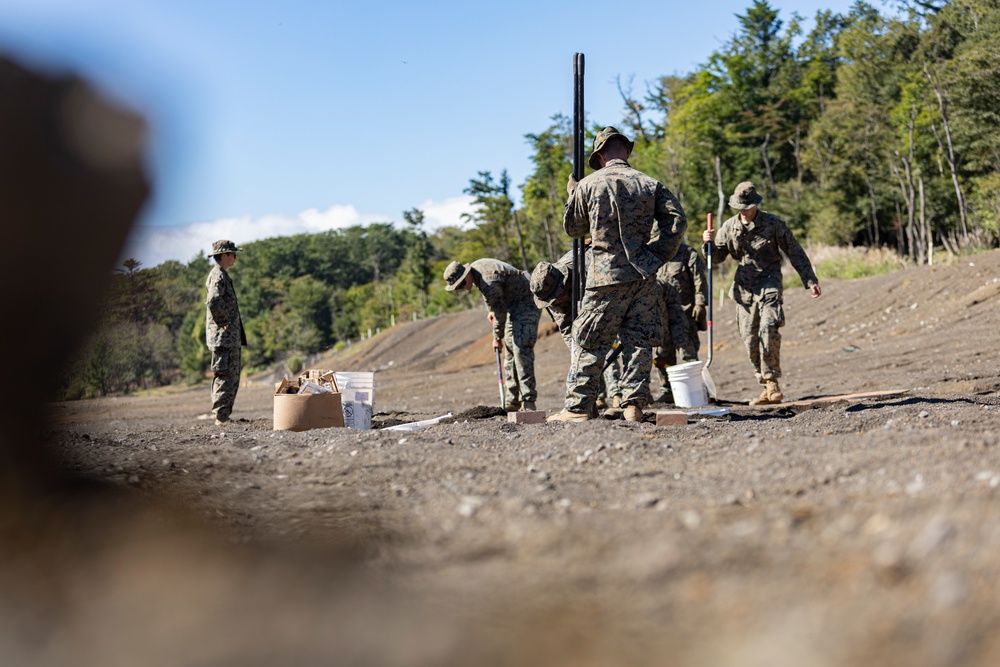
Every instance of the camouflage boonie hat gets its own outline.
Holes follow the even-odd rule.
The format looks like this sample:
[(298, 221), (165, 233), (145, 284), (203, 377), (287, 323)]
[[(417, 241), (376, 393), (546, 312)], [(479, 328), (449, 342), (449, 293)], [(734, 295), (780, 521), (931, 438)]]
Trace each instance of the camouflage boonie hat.
[(597, 158), (597, 154), (603, 147), (611, 137), (618, 136), (626, 142), (631, 152), (635, 144), (613, 126), (608, 126), (601, 130), (595, 138), (593, 151), (589, 158), (588, 163), (592, 169), (597, 170), (601, 168), (601, 165)]
[(547, 307), (561, 295), (565, 284), (566, 276), (557, 266), (547, 262), (540, 262), (535, 268), (530, 277), (530, 288), (537, 306), (543, 308)]
[(445, 270), (443, 277), (447, 284), (445, 290), (452, 291), (459, 287), (464, 281), (466, 277), (471, 270), (471, 265), (467, 266), (456, 261), (452, 261)]
[(753, 183), (749, 181), (739, 183), (729, 201), (729, 206), (734, 209), (743, 210), (748, 208), (757, 206), (762, 200), (761, 195), (757, 192)]
[(220, 240), (213, 243), (212, 248), (212, 252), (207, 256), (211, 257), (227, 253), (235, 253), (243, 251), (235, 245), (232, 241), (226, 240)]

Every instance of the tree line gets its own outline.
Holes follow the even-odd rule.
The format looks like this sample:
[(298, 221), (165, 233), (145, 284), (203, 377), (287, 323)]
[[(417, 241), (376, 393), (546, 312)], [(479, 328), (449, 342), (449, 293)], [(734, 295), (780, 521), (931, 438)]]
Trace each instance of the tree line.
[[(686, 75), (665, 75), (638, 88), (632, 78), (617, 79), (622, 111), (620, 119), (589, 119), (588, 142), (602, 126), (613, 123), (637, 142), (631, 163), (665, 183), (679, 198), (690, 221), (690, 238), (698, 238), (707, 211), (724, 218), (728, 196), (739, 181), (753, 180), (766, 199), (762, 207), (783, 217), (796, 233), (818, 243), (888, 247), (913, 264), (933, 261), (934, 251), (952, 254), (997, 245), (1000, 231), (1000, 8), (998, 0), (914, 0), (882, 8), (858, 1), (847, 14), (818, 11), (806, 32), (800, 15), (785, 17), (767, 2), (757, 0), (736, 18), (734, 34), (700, 66)], [(404, 211), (402, 224), (382, 223), (246, 243), (233, 273), (250, 344), (243, 363), (253, 369), (338, 346), (398, 321), (469, 307), (472, 297), (445, 292), (439, 275), (448, 261), (492, 256), (528, 270), (541, 260), (555, 261), (570, 245), (561, 227), (566, 180), (572, 169), (572, 130), (570, 118), (557, 113), (538, 131), (524, 135), (533, 167), (525, 181), (516, 187), (506, 172), (479, 171), (464, 190), (474, 201), (465, 226), (426, 231), (421, 210)], [(149, 269), (128, 261), (116, 277), (100, 330), (65, 382), (67, 397), (86, 396), (203, 377), (209, 360), (204, 343), (204, 283), (211, 261), (202, 255), (185, 264), (173, 260)]]

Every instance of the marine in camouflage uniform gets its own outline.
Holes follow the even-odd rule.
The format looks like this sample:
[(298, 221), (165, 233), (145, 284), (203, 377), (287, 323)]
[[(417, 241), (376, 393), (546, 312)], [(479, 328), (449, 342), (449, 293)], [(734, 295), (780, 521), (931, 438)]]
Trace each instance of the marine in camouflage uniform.
[[(565, 253), (556, 263), (540, 262), (531, 274), (530, 287), (536, 304), (540, 309), (547, 310), (555, 323), (567, 347), (572, 353), (573, 349), (571, 310), (572, 284), (574, 273), (574, 259), (572, 251)], [(605, 369), (602, 378), (603, 384), (599, 392), (597, 407), (609, 408), (613, 412), (604, 416), (620, 416), (621, 378), (621, 366), (617, 358)], [(588, 248), (586, 255), (588, 267), (591, 255)], [(601, 406), (602, 398), (608, 398)]]
[(699, 331), (707, 330), (707, 280), (705, 263), (692, 247), (682, 243), (675, 256), (657, 270), (657, 279), (663, 290), (664, 341), (653, 350), (653, 365), (665, 390), (656, 400), (660, 402), (671, 402), (672, 398), (666, 370), (668, 366), (697, 360), (700, 346)]
[(507, 411), (534, 410), (537, 394), (534, 370), (534, 352), (540, 315), (530, 290), (528, 274), (511, 265), (496, 259), (483, 258), (466, 265), (453, 261), (444, 272), (447, 290), (470, 289), (474, 285), (480, 290), (489, 309), (496, 348), (501, 341), (504, 347), (505, 405)]
[(662, 340), (662, 324), (656, 270), (668, 259), (675, 255), (687, 226), (680, 204), (667, 188), (651, 177), (631, 167), (627, 161), (634, 144), (613, 127), (606, 127), (597, 135), (589, 163), (595, 171), (576, 184), (570, 181), (570, 194), (564, 214), (564, 229), (571, 238), (591, 237), (592, 269), (588, 273), (580, 314), (573, 324), (574, 351), (569, 377), (564, 411), (549, 418), (554, 421), (574, 421), (589, 418), (599, 387), (598, 378), (609, 350), (617, 336), (622, 348), (622, 403), (627, 421), (642, 421), (642, 409), (650, 402), (649, 381), (652, 362), (652, 347)]
[(805, 286), (815, 299), (821, 295), (819, 283), (808, 257), (787, 226), (779, 217), (756, 208), (762, 199), (751, 182), (739, 183), (728, 204), (741, 212), (724, 222), (717, 233), (705, 230), (704, 241), (715, 241), (714, 256), (721, 262), (730, 256), (739, 263), (729, 297), (737, 304), (737, 324), (758, 380), (764, 386), (761, 395), (751, 401), (751, 405), (780, 403), (784, 399), (777, 381), (781, 377), (780, 358), (780, 329), (784, 324), (781, 251), (787, 256)]
[(663, 338), (653, 350), (653, 366), (656, 370), (663, 387), (663, 393), (655, 399), (655, 402), (673, 402), (666, 368), (681, 363), (697, 361), (697, 348), (691, 337), (687, 322), (689, 318), (684, 312), (677, 292), (673, 285), (668, 282), (659, 283), (661, 290), (661, 320), (663, 324)]
[(239, 386), (241, 369), (241, 347), (247, 344), (245, 333), (232, 280), (227, 271), (236, 261), (236, 253), (241, 251), (233, 242), (226, 240), (215, 241), (209, 256), (215, 258), (216, 264), (210, 272), (206, 281), (207, 296), (206, 343), (212, 354), (211, 368), (213, 373), (212, 395), (213, 409), (217, 425), (229, 421)]

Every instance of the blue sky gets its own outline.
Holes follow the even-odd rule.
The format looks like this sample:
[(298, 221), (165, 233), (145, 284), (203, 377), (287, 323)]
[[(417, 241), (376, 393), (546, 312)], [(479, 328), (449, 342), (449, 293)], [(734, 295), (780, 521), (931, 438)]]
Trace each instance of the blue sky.
[[(586, 55), (586, 104), (589, 121), (615, 125), (623, 115), (615, 80), (618, 75), (638, 92), (662, 74), (687, 74), (730, 38), (751, 0), (677, 3), (640, 0), (621, 5), (585, 0), (577, 2), (374, 1), (242, 0), (0, 0), (0, 51), (27, 63), (81, 73), (150, 119), (152, 144), (151, 164), (156, 190), (125, 252), (151, 266), (169, 258), (187, 261), (218, 237), (244, 242), (266, 237), (383, 221), (401, 222), (404, 209), (424, 209), (432, 226), (458, 223), (469, 202), (462, 191), (479, 171), (508, 171), (515, 186), (522, 184), (532, 168), (524, 134), (544, 130), (555, 113), (572, 114), (572, 54), (579, 51)], [(818, 8), (846, 12), (853, 2), (846, 0), (772, 2), (786, 22), (794, 11), (810, 19)]]

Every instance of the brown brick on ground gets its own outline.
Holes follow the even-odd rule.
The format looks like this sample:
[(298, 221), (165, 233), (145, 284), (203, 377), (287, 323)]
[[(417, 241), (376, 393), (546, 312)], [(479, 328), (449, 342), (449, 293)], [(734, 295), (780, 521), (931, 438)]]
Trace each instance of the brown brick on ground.
[(656, 411), (656, 426), (686, 425), (688, 422), (688, 416), (685, 412), (679, 411)]
[(545, 423), (546, 419), (546, 412), (541, 410), (537, 411), (524, 411), (512, 412), (507, 414), (508, 422), (519, 424), (526, 424)]

